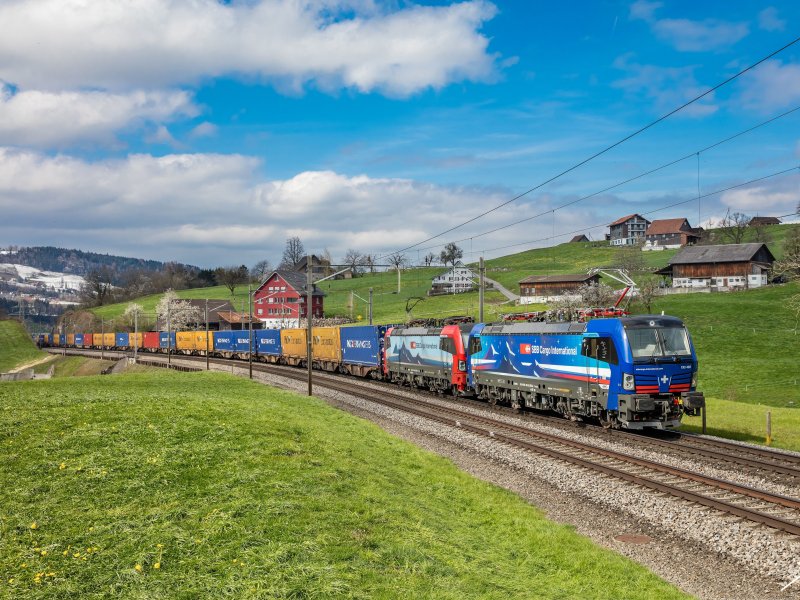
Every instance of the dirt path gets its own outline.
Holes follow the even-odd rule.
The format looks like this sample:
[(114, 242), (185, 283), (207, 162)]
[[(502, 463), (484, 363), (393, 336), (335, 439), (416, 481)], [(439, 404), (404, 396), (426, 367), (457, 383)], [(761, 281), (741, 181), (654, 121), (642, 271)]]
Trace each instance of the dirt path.
[(14, 368), (9, 371), (11, 373), (16, 373), (24, 370), (55, 359), (55, 355), (48, 355), (39, 359), (25, 363)]

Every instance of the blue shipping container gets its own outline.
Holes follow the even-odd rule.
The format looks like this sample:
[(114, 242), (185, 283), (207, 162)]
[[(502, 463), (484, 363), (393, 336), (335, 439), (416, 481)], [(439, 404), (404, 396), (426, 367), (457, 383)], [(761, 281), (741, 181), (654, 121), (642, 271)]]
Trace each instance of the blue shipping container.
[(74, 335), (74, 340), (75, 346), (83, 346), (83, 334), (79, 333)]
[(59, 337), (59, 345), (62, 346), (66, 346), (66, 334), (60, 334)]
[(235, 352), (248, 352), (250, 348), (248, 330), (242, 331), (217, 331), (213, 332), (214, 345), (214, 349), (218, 351)]
[(352, 364), (372, 366), (380, 366), (380, 360), (383, 348), (384, 337), (386, 332), (386, 326), (357, 326), (353, 327), (342, 327), (340, 333), (342, 356), (342, 362), (346, 364)]
[(176, 347), (176, 336), (175, 332), (170, 332), (169, 334), (166, 332), (159, 332), (159, 347), (164, 349), (168, 348), (168, 346), (175, 350)]
[(280, 329), (266, 329), (264, 330), (257, 330), (254, 332), (255, 336), (256, 350), (257, 354), (266, 355), (281, 355), (281, 350)]
[(117, 332), (115, 335), (115, 347), (129, 347), (129, 334), (126, 332)]

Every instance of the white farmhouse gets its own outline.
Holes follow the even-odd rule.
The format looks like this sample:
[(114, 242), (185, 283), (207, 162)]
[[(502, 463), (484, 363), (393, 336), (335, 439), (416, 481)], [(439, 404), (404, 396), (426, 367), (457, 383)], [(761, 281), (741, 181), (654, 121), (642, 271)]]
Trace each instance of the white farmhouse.
[(460, 262), (457, 262), (453, 268), (446, 272), (441, 274), (433, 279), (431, 288), (427, 295), (455, 294), (472, 291), (476, 288), (476, 276), (474, 272)]

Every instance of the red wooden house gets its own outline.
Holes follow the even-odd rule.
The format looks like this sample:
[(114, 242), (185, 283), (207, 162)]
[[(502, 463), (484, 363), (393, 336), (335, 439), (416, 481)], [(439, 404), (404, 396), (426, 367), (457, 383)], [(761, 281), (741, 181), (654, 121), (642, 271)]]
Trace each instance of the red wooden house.
[[(254, 316), (270, 325), (273, 320), (278, 324), (295, 322), (306, 317), (306, 274), (290, 271), (273, 271), (264, 281), (254, 293)], [(324, 317), (323, 300), (325, 294), (314, 285), (312, 293), (312, 314), (315, 319)]]

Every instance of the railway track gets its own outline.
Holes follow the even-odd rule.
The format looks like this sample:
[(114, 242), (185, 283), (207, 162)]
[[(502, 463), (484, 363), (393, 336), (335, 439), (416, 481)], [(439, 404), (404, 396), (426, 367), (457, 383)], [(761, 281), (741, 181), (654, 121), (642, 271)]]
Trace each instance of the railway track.
[[(624, 454), (613, 450), (504, 422), (489, 415), (477, 415), (466, 411), (455, 403), (443, 405), (405, 396), (385, 386), (377, 390), (332, 374), (315, 372), (316, 386), (344, 393), (484, 437), (538, 455), (543, 455), (659, 492), (716, 510), (796, 536), (800, 536), (800, 500), (732, 482), (695, 473), (676, 467)], [(305, 382), (306, 374), (296, 369), (253, 362), (253, 370)], [(775, 464), (774, 453), (756, 448), (763, 458), (752, 460), (756, 468), (773, 468), (788, 471), (790, 467)], [(148, 354), (141, 362), (163, 366), (166, 357)], [(204, 357), (179, 356), (176, 361), (206, 361)], [(696, 445), (704, 454), (727, 454), (717, 450), (703, 450), (701, 443)], [(674, 442), (663, 440), (649, 440), (661, 445), (675, 446)], [(215, 364), (232, 364), (228, 359), (210, 359)], [(232, 362), (241, 369), (246, 365), (240, 361)], [(742, 445), (730, 444), (737, 450), (742, 451)], [(616, 430), (614, 434), (634, 435)], [(723, 448), (724, 443), (708, 445)], [(706, 439), (690, 436), (691, 441)]]

